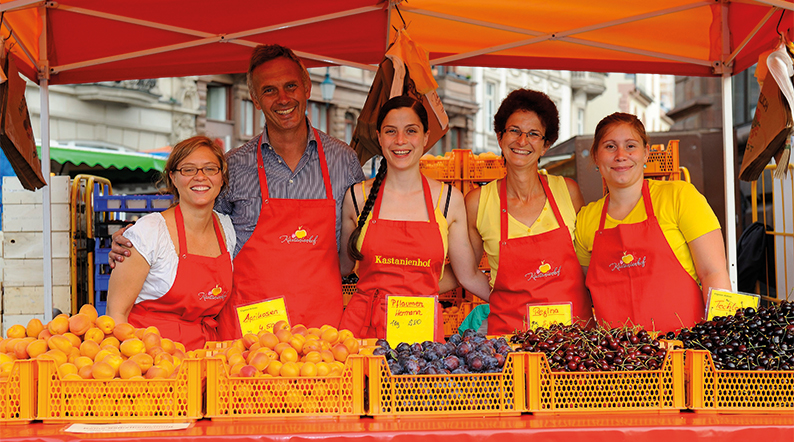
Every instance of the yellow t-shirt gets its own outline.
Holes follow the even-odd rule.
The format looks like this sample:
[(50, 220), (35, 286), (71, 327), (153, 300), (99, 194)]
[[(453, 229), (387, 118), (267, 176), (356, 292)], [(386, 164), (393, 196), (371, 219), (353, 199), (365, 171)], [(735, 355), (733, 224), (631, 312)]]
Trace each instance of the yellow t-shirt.
[[(439, 207), (442, 200), (441, 196), (444, 195), (444, 190), (448, 187), (444, 183), (434, 211), (437, 224), (438, 224), (442, 240), (444, 252), (444, 257), (446, 258), (448, 251), (448, 223), (442, 211)], [(372, 218), (372, 211), (370, 211), (359, 236), (356, 245), (357, 248), (360, 252), (370, 222)], [(362, 181), (362, 190), (364, 195), (367, 196), (365, 184)], [(443, 266), (440, 274), (440, 278), (443, 277)], [(359, 204), (359, 207), (363, 207), (363, 204)], [(445, 198), (443, 202), (447, 202)]]
[[(703, 195), (691, 184), (684, 181), (664, 181), (648, 180), (651, 203), (665, 238), (684, 269), (699, 283), (688, 243), (705, 234), (720, 228), (719, 221)], [(589, 266), (594, 237), (599, 225), (604, 198), (582, 207), (577, 217), (574, 244), (581, 266)], [(630, 224), (642, 222), (647, 219), (644, 203), (642, 197), (624, 220), (615, 220), (607, 214), (604, 228), (613, 228), (620, 224)]]
[[(481, 188), (477, 217), (476, 226), (483, 240), (484, 249), (487, 255), (490, 268), (490, 282), (492, 287), (496, 279), (499, 264), (500, 212), (499, 181), (495, 180)], [(543, 210), (532, 226), (527, 226), (514, 218), (508, 213), (508, 239), (518, 238), (535, 235), (547, 232), (559, 227), (547, 198)], [(549, 187), (560, 211), (562, 217), (573, 239), (576, 217), (576, 213), (564, 177), (550, 175), (546, 175), (545, 171), (540, 171), (548, 177)]]

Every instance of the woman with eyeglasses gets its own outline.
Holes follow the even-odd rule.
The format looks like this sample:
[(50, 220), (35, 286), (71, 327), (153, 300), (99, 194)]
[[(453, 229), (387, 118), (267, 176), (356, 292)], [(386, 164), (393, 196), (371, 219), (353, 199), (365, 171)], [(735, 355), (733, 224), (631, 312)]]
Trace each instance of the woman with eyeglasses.
[[(476, 295), (487, 298), (490, 290), (487, 279), (479, 270), (467, 238), (465, 208), (462, 195), (458, 189), (424, 177), (420, 171), (420, 158), (428, 148), (428, 115), (422, 104), (409, 96), (397, 96), (386, 102), (379, 111), (377, 122), (377, 135), (383, 157), (376, 177), (351, 187), (343, 203), (342, 238), (348, 239), (348, 247), (339, 252), (343, 275), (352, 271), (355, 259), (359, 262), (357, 290), (346, 307), (339, 328), (351, 330), (359, 338), (384, 338), (386, 333), (387, 295), (416, 296), (437, 296), (447, 254), (461, 284)], [(443, 341), (444, 336), (442, 311), (436, 303), (435, 341)]]
[(645, 180), (643, 171), (649, 155), (649, 140), (642, 122), (634, 114), (614, 113), (604, 118), (597, 125), (591, 150), (591, 157), (609, 189), (607, 196), (584, 207), (578, 214), (575, 244), (579, 259), (587, 273), (586, 282), (594, 303), (596, 318), (617, 327), (625, 324), (640, 325), (646, 329), (667, 332), (694, 325), (703, 318), (709, 288), (730, 288), (724, 245), (719, 222), (704, 196), (692, 185), (684, 181), (665, 181)]
[(559, 118), (556, 106), (545, 93), (519, 88), (510, 93), (503, 101), (494, 118), (494, 127), (507, 170), (506, 177), (469, 192), (466, 197), (469, 236), (476, 257), (486, 253), (491, 270), (490, 312), (487, 330), (489, 334), (504, 334), (527, 329), (527, 306), (552, 303), (556, 304), (571, 303), (572, 319), (587, 324), (592, 318), (592, 304), (585, 288), (584, 277), (573, 246), (573, 239), (576, 214), (583, 204), (583, 198), (577, 184), (571, 179), (546, 174), (538, 168), (539, 161), (559, 136)]
[(229, 180), (223, 149), (207, 137), (197, 136), (178, 143), (173, 149), (166, 163), (162, 178), (168, 192), (174, 196), (174, 205), (165, 211), (144, 216), (124, 233), (133, 245), (130, 257), (116, 265), (109, 282), (107, 312), (117, 323), (128, 322), (136, 327), (157, 326), (162, 336), (184, 344), (187, 350), (202, 348), (206, 341), (218, 340), (217, 324), (214, 319), (228, 298), (232, 288), (232, 268), (231, 253), (234, 249), (236, 238), (230, 217), (212, 211), (215, 199)]

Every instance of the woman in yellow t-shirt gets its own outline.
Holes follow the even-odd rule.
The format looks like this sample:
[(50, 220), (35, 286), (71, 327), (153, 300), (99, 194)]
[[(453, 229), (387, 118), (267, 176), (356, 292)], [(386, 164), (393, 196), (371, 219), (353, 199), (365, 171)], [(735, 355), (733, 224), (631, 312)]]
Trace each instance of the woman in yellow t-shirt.
[(510, 333), (517, 329), (526, 329), (527, 306), (548, 303), (571, 303), (573, 319), (588, 322), (592, 317), (592, 306), (584, 284), (584, 279), (572, 243), (575, 215), (584, 202), (578, 185), (572, 180), (539, 172), (538, 161), (558, 138), (559, 120), (557, 108), (545, 93), (519, 88), (510, 93), (503, 101), (494, 118), (494, 126), (507, 169), (506, 177), (466, 194), (469, 236), (476, 257), (486, 251), (491, 269), (492, 292), (489, 301), (491, 309), (488, 322), (488, 334)]
[(670, 331), (683, 327), (690, 327), (703, 318), (705, 311), (705, 299), (710, 288), (730, 288), (720, 224), (704, 197), (690, 184), (685, 182), (644, 180), (643, 170), (648, 157), (649, 145), (644, 126), (635, 115), (615, 113), (601, 120), (596, 129), (590, 154), (610, 190), (607, 196), (582, 208), (577, 217), (575, 243), (580, 263), (585, 268), (587, 286), (592, 296), (596, 318), (617, 326), (628, 322), (651, 330)]

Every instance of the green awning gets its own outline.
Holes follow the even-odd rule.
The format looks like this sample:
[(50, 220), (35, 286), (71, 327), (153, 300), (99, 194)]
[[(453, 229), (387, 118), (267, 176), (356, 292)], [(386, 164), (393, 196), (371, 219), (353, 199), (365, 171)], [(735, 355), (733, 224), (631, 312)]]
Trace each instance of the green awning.
[[(50, 149), (50, 159), (60, 164), (71, 163), (75, 165), (79, 165), (84, 164), (90, 167), (100, 166), (105, 168), (128, 169), (132, 170), (141, 169), (144, 173), (151, 170), (162, 171), (166, 162), (165, 158), (148, 154), (141, 153), (89, 148), (79, 147), (66, 147), (52, 146)], [(41, 157), (41, 147), (36, 146), (40, 157)]]

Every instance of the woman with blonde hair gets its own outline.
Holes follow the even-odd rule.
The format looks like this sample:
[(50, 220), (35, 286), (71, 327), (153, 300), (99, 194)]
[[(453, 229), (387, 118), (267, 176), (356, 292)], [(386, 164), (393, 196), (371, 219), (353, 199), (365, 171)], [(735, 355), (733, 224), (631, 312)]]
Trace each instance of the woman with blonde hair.
[(183, 343), (188, 350), (202, 347), (206, 341), (218, 340), (216, 316), (228, 299), (232, 286), (232, 270), (231, 253), (234, 249), (236, 237), (229, 217), (213, 211), (215, 199), (228, 181), (227, 167), (223, 150), (206, 136), (196, 136), (178, 143), (169, 156), (162, 175), (167, 192), (174, 195), (174, 206), (161, 213), (153, 213), (142, 217), (123, 234), (133, 245), (130, 257), (117, 264), (111, 275), (108, 292), (107, 313), (117, 322), (128, 322), (137, 327), (158, 326), (162, 336)]

